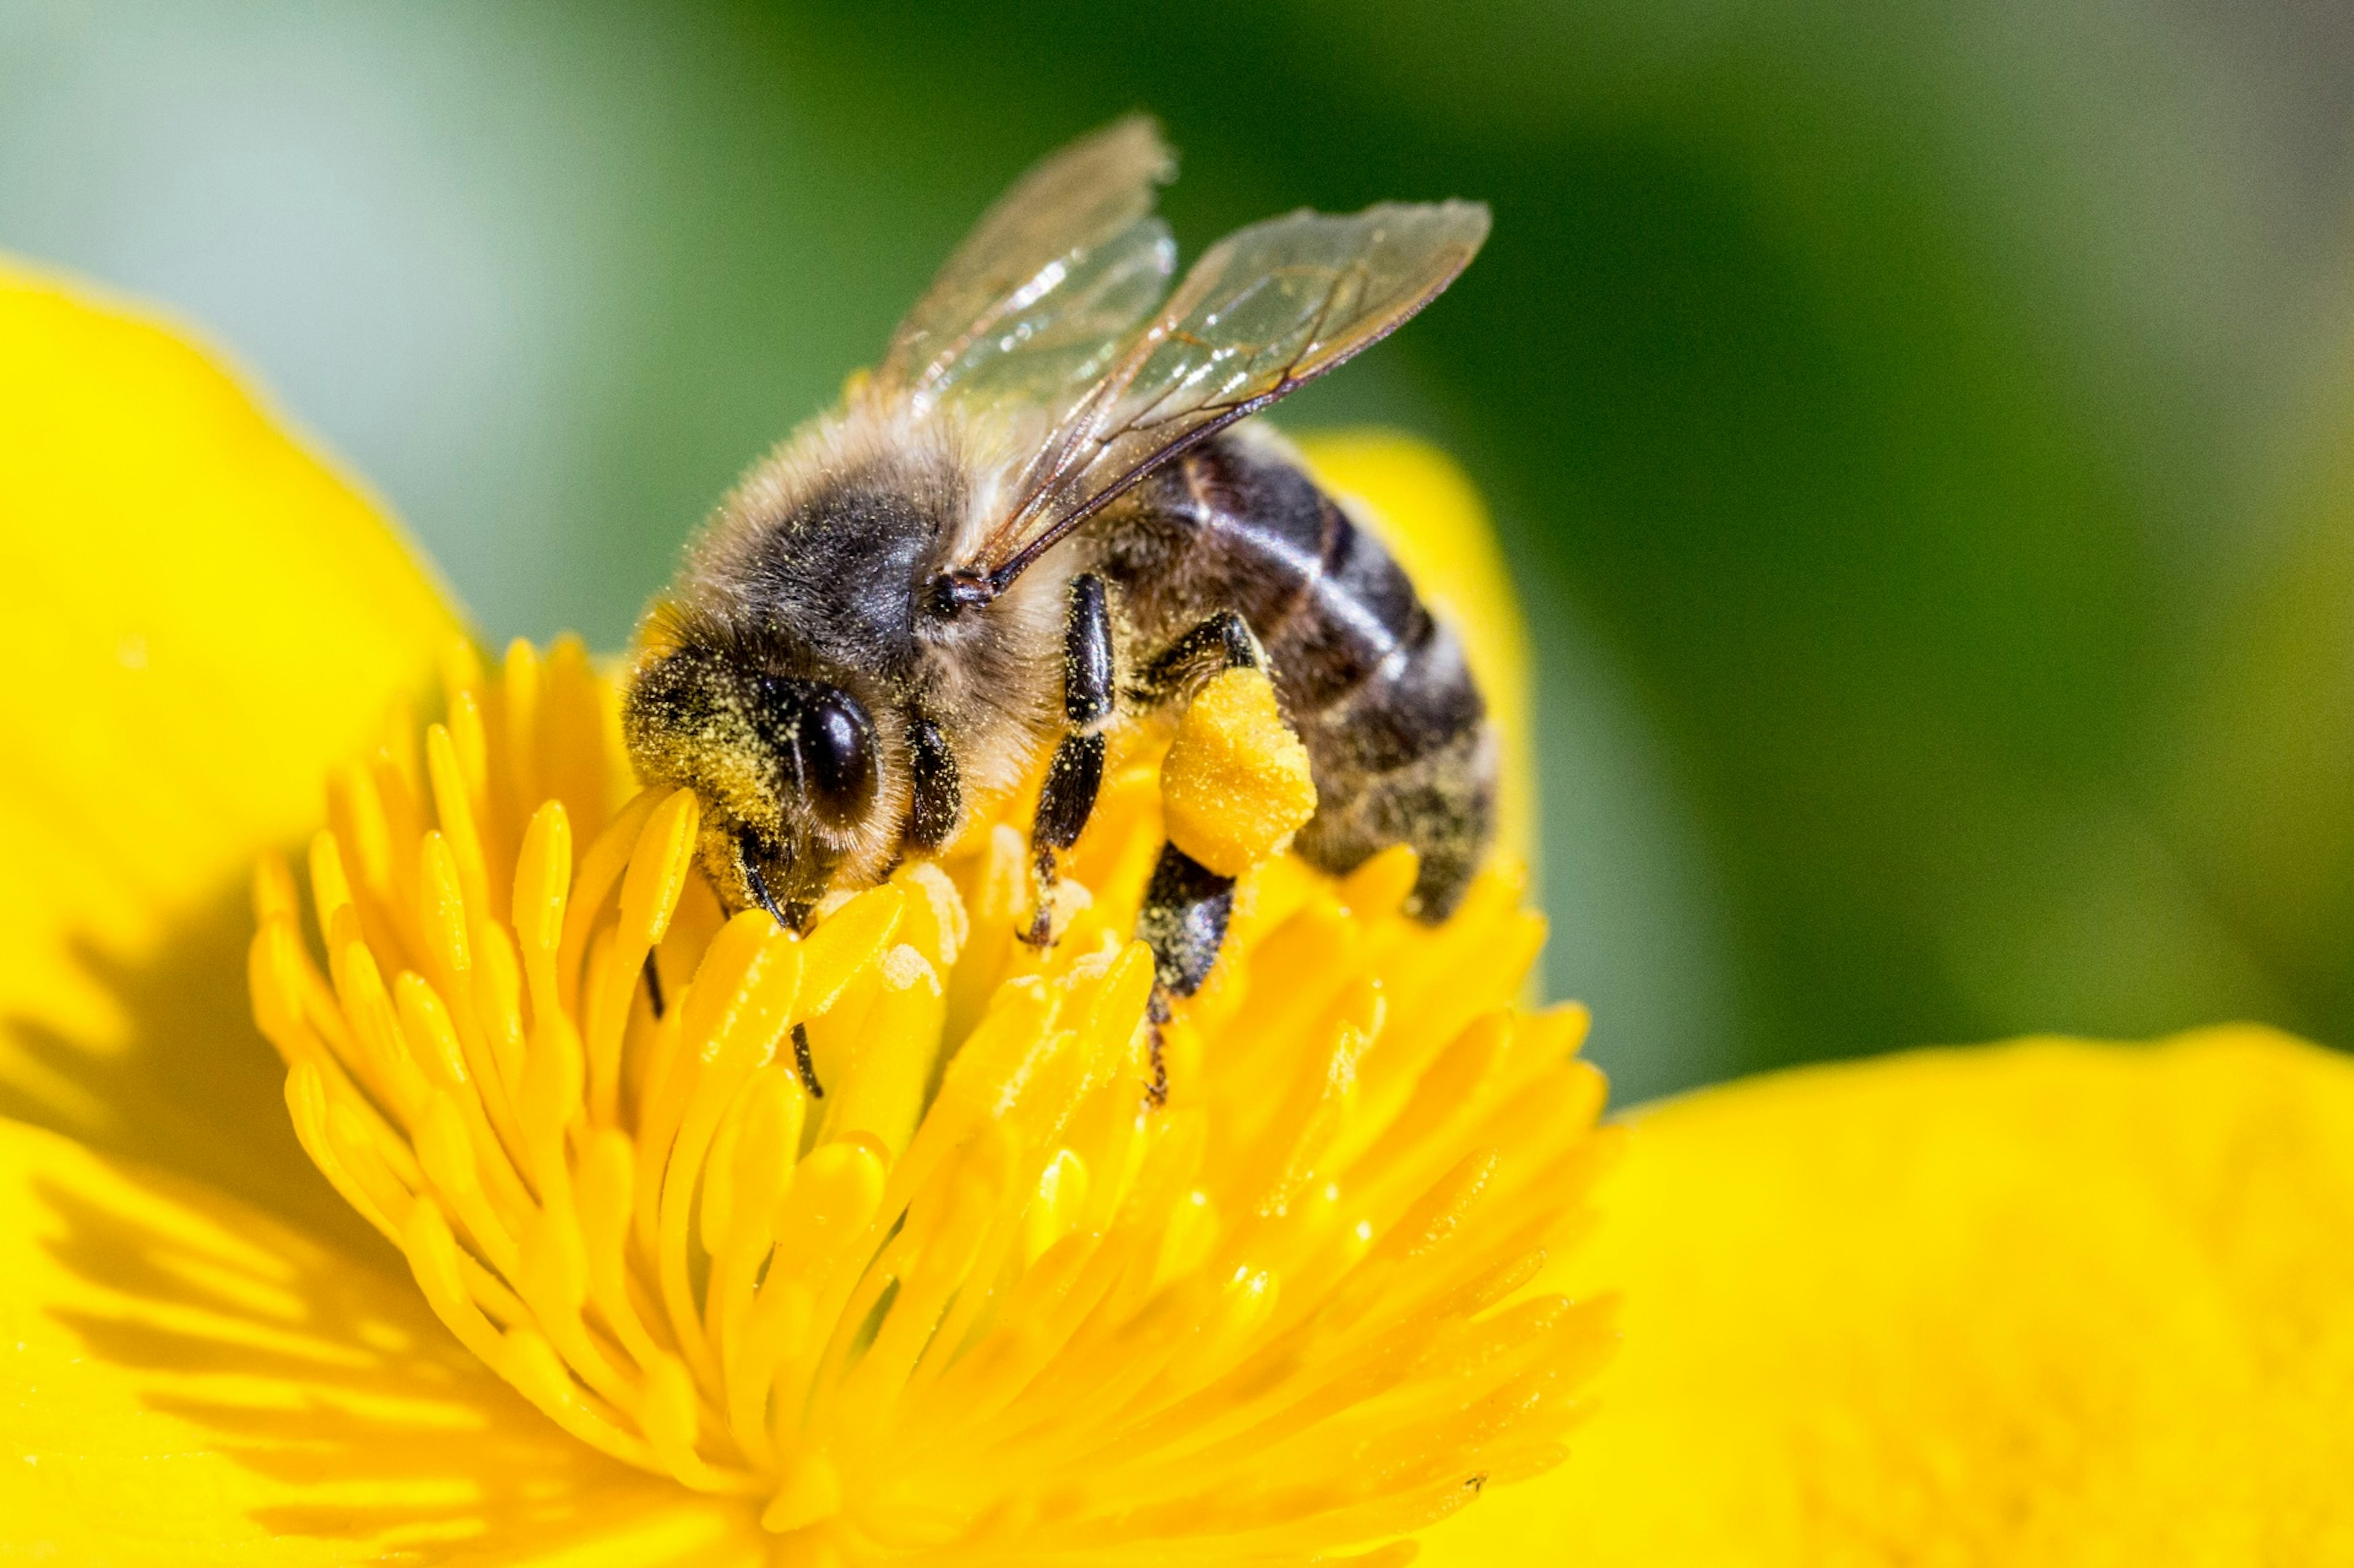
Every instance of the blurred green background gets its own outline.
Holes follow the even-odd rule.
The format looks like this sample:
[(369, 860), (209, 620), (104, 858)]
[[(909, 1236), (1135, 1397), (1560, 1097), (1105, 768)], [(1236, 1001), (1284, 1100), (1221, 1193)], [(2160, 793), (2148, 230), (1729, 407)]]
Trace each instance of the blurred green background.
[(1127, 109), (1156, 111), (1186, 158), (1166, 207), (1187, 249), (1278, 209), (1461, 194), (1494, 205), (1496, 238), (1460, 285), (1409, 331), (1298, 401), (1290, 425), (1387, 420), (1448, 445), (1490, 495), (1522, 582), (1542, 658), (1550, 990), (1596, 1004), (1596, 1053), (1630, 1098), (1781, 1063), (2043, 1029), (2135, 1035), (2235, 1015), (2354, 1038), (2354, 538), (2345, 196), (2354, 137), (2354, 20), (2326, 0), (1665, 1), (1642, 6), (1319, 0), (1151, 6), (439, 5), (0, 0), (0, 244), (170, 302), (245, 358), (292, 411), (381, 488), (494, 636), (578, 628), (615, 647), (692, 524), (741, 466), (864, 363), (971, 217), (1033, 157)]

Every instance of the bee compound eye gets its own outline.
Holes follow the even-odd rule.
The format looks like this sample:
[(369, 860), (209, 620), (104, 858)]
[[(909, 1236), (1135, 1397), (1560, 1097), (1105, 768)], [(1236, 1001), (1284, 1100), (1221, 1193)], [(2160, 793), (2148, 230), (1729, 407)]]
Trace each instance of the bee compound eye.
[(832, 688), (818, 694), (802, 713), (799, 735), (803, 776), (811, 805), (818, 814), (836, 828), (850, 825), (870, 806), (879, 787), (878, 752), (871, 722), (862, 705), (847, 694)]

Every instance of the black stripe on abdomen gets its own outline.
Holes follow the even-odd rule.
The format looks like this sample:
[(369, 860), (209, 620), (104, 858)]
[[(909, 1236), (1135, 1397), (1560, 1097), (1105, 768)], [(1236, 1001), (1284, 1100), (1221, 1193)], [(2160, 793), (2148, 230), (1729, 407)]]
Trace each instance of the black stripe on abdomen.
[(1308, 584), (1285, 624), (1266, 639), (1279, 695), (1314, 759), (1323, 768), (1355, 775), (1381, 774), (1403, 768), (1462, 735), (1484, 715), (1484, 705), (1454, 633), (1436, 622), (1384, 546), (1349, 519), (1336, 503), (1319, 493), (1327, 546), (1318, 573)]
[(1317, 814), (1297, 841), (1301, 853), (1326, 870), (1344, 873), (1391, 842), (1411, 842), (1424, 860), (1417, 910), (1435, 918), (1451, 910), (1489, 839), (1492, 818), (1495, 751), (1485, 726), (1485, 705), (1455, 633), (1435, 621), (1389, 551), (1276, 450), (1233, 435), (1212, 440), (1156, 475), (1091, 532), (1097, 567), (1119, 587), (1133, 633), (1146, 651), (1164, 646), (1203, 618), (1225, 609), (1242, 613), (1267, 650), (1278, 698), (1308, 750), (1320, 800)]

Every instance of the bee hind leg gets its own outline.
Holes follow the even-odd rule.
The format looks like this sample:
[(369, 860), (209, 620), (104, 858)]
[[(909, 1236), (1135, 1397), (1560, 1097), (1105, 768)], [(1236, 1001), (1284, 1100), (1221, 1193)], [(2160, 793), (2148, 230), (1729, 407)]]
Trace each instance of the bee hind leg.
[[(1164, 842), (1138, 916), (1136, 933), (1155, 956), (1155, 983), (1148, 1012), (1151, 1075), (1145, 1097), (1155, 1107), (1166, 1103), (1169, 1085), (1163, 1049), (1163, 1027), (1172, 1019), (1173, 1000), (1193, 996), (1206, 980), (1221, 949), (1232, 911), (1235, 879), (1208, 869), (1172, 842)], [(1266, 661), (1260, 643), (1243, 617), (1232, 609), (1214, 613), (1187, 630), (1145, 665), (1130, 694), (1136, 700), (1156, 705), (1178, 699), (1212, 676), (1229, 669), (1264, 669)]]
[(1240, 613), (1230, 609), (1216, 612), (1195, 624), (1144, 665), (1130, 690), (1131, 699), (1147, 707), (1157, 707), (1189, 693), (1208, 677), (1230, 669), (1259, 669), (1267, 662), (1258, 639)]
[(1172, 843), (1164, 842), (1138, 916), (1136, 934), (1154, 954), (1155, 980), (1147, 1012), (1150, 1072), (1145, 1098), (1155, 1107), (1166, 1104), (1169, 1084), (1163, 1051), (1163, 1027), (1172, 1017), (1172, 1000), (1194, 995), (1205, 980), (1218, 956), (1232, 912), (1235, 880), (1207, 869)]

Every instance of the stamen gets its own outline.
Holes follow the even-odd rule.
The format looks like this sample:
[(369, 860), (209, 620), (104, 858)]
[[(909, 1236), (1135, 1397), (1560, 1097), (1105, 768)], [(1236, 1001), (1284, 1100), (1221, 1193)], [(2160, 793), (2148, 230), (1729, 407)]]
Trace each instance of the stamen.
[[(449, 659), (447, 718), (335, 773), (308, 863), (314, 947), (302, 935), (293, 874), (274, 860), (257, 874), (249, 976), (257, 1019), (288, 1062), (287, 1107), (303, 1149), (351, 1205), (402, 1249), (429, 1305), (458, 1340), (557, 1424), (603, 1454), (745, 1505), (813, 1562), (919, 1553), (1288, 1561), (1379, 1544), (1558, 1460), (1575, 1395), (1609, 1341), (1605, 1309), (1532, 1290), (1609, 1149), (1599, 1076), (1575, 1058), (1584, 1014), (1511, 1009), (1540, 933), (1511, 874), (1490, 873), (1436, 932), (1399, 913), (1416, 876), (1411, 852), (1389, 851), (1338, 883), (1267, 848), (1264, 823), (1231, 832), (1245, 866), (1224, 954), (1201, 993), (1172, 1005), (1130, 930), (1162, 837), (1155, 742), (1118, 736), (1093, 825), (1059, 862), (1054, 945), (1024, 945), (1031, 847), (1000, 823), (796, 925), (769, 895), (748, 844), (735, 846), (755, 909), (721, 920), (695, 866), (702, 812), (691, 793), (645, 790), (613, 807), (605, 694), (578, 644), (512, 648), (493, 676), (469, 650)], [(1191, 832), (1216, 832), (1209, 794), (1196, 790)]]

